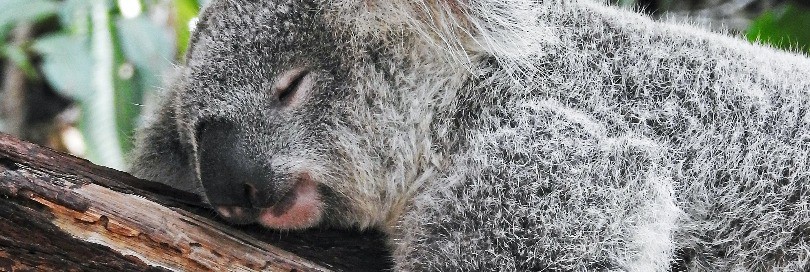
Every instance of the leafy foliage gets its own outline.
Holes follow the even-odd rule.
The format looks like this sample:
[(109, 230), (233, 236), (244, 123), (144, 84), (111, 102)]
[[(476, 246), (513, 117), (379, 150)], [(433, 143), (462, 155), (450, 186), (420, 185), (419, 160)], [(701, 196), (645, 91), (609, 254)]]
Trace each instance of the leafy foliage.
[(747, 38), (752, 41), (760, 41), (771, 44), (779, 48), (810, 53), (810, 9), (795, 5), (788, 5), (777, 9), (768, 11), (756, 19), (751, 25), (747, 34)]
[[(197, 0), (62, 0), (0, 0), (0, 48), (1, 56), (20, 67), (31, 78), (42, 77), (58, 92), (77, 101), (82, 113), (79, 127), (88, 146), (87, 156), (98, 163), (117, 168), (123, 168), (123, 156), (131, 148), (132, 134), (140, 119), (141, 110), (145, 99), (155, 96), (177, 58), (185, 49), (189, 33), (189, 22), (198, 12), (200, 4)], [(11, 28), (23, 23), (33, 24), (52, 18), (58, 19), (58, 29), (37, 36), (30, 42), (22, 46), (6, 44)], [(142, 7), (146, 12), (138, 14), (136, 8), (134, 17), (126, 17), (123, 8)]]

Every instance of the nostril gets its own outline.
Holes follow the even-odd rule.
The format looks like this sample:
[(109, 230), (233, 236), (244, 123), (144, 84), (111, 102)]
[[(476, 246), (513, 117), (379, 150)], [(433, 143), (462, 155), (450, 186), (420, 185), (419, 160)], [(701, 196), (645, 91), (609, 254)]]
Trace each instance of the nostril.
[(258, 206), (258, 205), (260, 201), (257, 189), (256, 188), (252, 183), (245, 183), (244, 186), (244, 192), (248, 199), (251, 205), (254, 207)]
[(249, 207), (258, 208), (265, 208), (272, 204), (270, 194), (269, 196), (270, 190), (267, 188), (260, 186), (264, 185), (260, 183), (258, 184), (250, 182), (243, 183), (244, 189), (244, 195), (245, 201), (249, 203)]

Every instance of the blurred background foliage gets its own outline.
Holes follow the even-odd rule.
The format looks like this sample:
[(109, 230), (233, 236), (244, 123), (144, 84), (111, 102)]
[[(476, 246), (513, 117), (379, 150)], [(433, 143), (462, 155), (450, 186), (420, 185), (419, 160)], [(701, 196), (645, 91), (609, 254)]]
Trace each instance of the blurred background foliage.
[[(97, 163), (124, 170), (126, 154), (132, 149), (133, 130), (141, 124), (144, 107), (157, 99), (173, 69), (173, 63), (180, 62), (187, 47), (187, 41), (199, 10), (209, 0), (0, 0), (0, 117), (0, 130), (40, 144), (86, 157)], [(810, 53), (810, 0), (611, 0), (614, 4), (647, 13), (661, 20), (687, 21), (716, 31), (729, 33), (794, 51)]]
[(0, 108), (3, 117), (0, 129), (35, 142), (87, 157), (95, 162), (123, 170), (125, 154), (132, 148), (132, 133), (141, 121), (143, 106), (159, 92), (176, 61), (183, 55), (194, 18), (205, 1), (197, 0), (0, 0), (0, 56), (4, 65), (2, 72), (3, 93)]
[(648, 13), (660, 19), (687, 22), (705, 27), (720, 32), (743, 36), (750, 41), (766, 43), (776, 47), (792, 51), (810, 53), (810, 0), (610, 0), (616, 4)]

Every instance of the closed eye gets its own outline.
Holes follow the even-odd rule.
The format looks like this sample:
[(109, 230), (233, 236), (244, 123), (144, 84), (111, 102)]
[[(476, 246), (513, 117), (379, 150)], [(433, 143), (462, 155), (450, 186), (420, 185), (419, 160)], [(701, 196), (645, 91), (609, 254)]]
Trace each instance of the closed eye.
[(305, 96), (309, 89), (312, 88), (312, 81), (309, 70), (301, 68), (295, 69), (283, 73), (276, 82), (274, 89), (274, 93), (277, 100), (286, 106), (298, 105)]

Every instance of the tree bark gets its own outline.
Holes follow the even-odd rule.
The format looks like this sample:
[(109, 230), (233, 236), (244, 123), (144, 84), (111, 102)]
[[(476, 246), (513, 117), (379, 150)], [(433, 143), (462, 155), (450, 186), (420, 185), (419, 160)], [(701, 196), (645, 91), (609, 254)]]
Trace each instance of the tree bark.
[(159, 271), (164, 270), (209, 271), (257, 270), (272, 271), (373, 271), (382, 270), (392, 267), (381, 233), (319, 229), (303, 232), (275, 232), (256, 226), (235, 227), (220, 223), (202, 203), (197, 195), (176, 190), (161, 184), (138, 179), (126, 173), (96, 165), (85, 160), (22, 141), (5, 134), (0, 134), (0, 246), (0, 271), (47, 270), (70, 271)]

